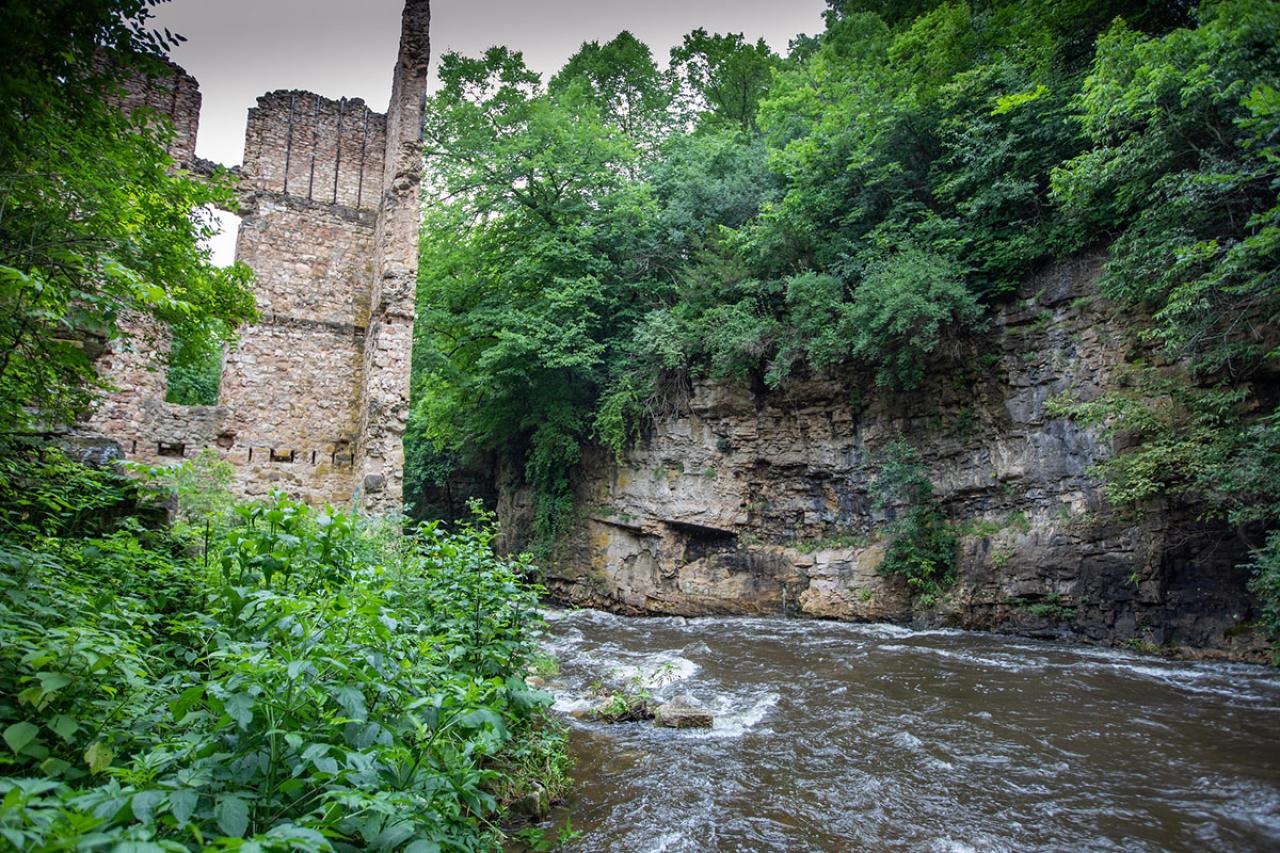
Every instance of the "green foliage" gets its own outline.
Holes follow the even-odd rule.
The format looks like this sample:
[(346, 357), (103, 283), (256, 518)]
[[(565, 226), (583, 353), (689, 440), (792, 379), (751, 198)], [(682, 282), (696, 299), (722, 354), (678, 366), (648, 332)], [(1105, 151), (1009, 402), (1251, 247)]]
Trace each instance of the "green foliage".
[(1280, 597), (1274, 582), (1274, 531), (1280, 523), (1280, 436), (1275, 407), (1260, 404), (1256, 380), (1266, 377), (1280, 345), (1280, 205), (1280, 94), (1280, 5), (1262, 0), (1204, 3), (1196, 11), (1197, 24), (1152, 37), (1117, 21), (1100, 39), (1093, 69), (1077, 100), (1082, 124), (1094, 147), (1064, 164), (1053, 176), (1054, 193), (1077, 221), (1120, 231), (1102, 286), (1112, 300), (1150, 312), (1155, 322), (1144, 337), (1186, 372), (1142, 369), (1130, 389), (1061, 409), (1129, 436), (1132, 447), (1101, 466), (1111, 500), (1133, 508), (1167, 497), (1202, 502), (1203, 514), (1228, 520), (1252, 546), (1253, 589), (1271, 629)]
[(1203, 502), (1203, 514), (1228, 520), (1252, 544), (1253, 588), (1270, 628), (1277, 605), (1272, 553), (1275, 526), (1280, 523), (1280, 457), (1276, 412), (1259, 407), (1253, 380), (1267, 369), (1279, 345), (1280, 295), (1277, 190), (1280, 186), (1280, 97), (1280, 8), (1275, 3), (1238, 1), (1202, 5), (1197, 26), (1150, 38), (1118, 22), (1101, 38), (1095, 67), (1079, 98), (1083, 124), (1096, 147), (1067, 163), (1054, 176), (1054, 190), (1072, 216), (1122, 229), (1102, 284), (1105, 294), (1118, 302), (1151, 311), (1155, 322), (1145, 337), (1168, 359), (1185, 365), (1191, 375), (1140, 367), (1131, 388), (1062, 410), (1129, 436), (1131, 448), (1100, 466), (1111, 501), (1134, 509), (1167, 497)]
[(1261, 613), (1263, 625), (1272, 636), (1280, 636), (1280, 531), (1271, 531), (1264, 545), (1254, 551), (1252, 555), (1252, 566), (1254, 573), (1249, 587), (1261, 603)]
[(791, 359), (802, 355), (809, 365), (820, 368), (855, 358), (876, 369), (876, 383), (887, 390), (918, 385), (924, 377), (925, 360), (938, 349), (945, 331), (958, 324), (976, 325), (983, 311), (963, 284), (962, 274), (949, 259), (908, 244), (890, 256), (872, 262), (851, 298), (846, 300), (842, 285), (833, 277), (808, 273), (787, 278), (787, 301), (792, 322), (788, 341), (766, 377), (776, 386), (789, 372)]
[(782, 63), (761, 37), (753, 44), (746, 41), (742, 34), (710, 34), (702, 27), (684, 36), (682, 43), (670, 51), (671, 66), (684, 83), (686, 95), (695, 101), (694, 110), (704, 122), (736, 126), (747, 132), (755, 127), (758, 105), (770, 82), (772, 74)]
[(426, 134), (435, 194), (441, 199), (424, 226), (416, 358), (419, 388), (411, 428), (439, 451), (474, 452), (524, 446), (523, 474), (538, 490), (538, 531), (549, 540), (564, 528), (571, 499), (567, 477), (588, 434), (599, 388), (607, 381), (610, 344), (656, 297), (647, 262), (633, 257), (645, 243), (650, 201), (647, 190), (624, 179), (625, 171), (638, 162), (639, 142), (614, 132), (589, 93), (563, 79), (552, 94), (543, 93), (518, 54), (495, 48), (480, 60), (448, 55), (441, 62), (442, 89), (429, 102)]
[(672, 109), (676, 94), (672, 79), (657, 68), (649, 48), (629, 32), (624, 31), (603, 46), (595, 41), (584, 43), (580, 49), (549, 82), (548, 91), (553, 94), (562, 94), (576, 86), (584, 86), (588, 97), (606, 123), (614, 125), (625, 135), (647, 146), (654, 144), (670, 129)]
[(888, 540), (885, 557), (880, 569), (883, 574), (902, 576), (926, 605), (931, 604), (939, 593), (954, 582), (956, 538), (933, 491), (933, 485), (914, 448), (899, 439), (883, 448), (879, 461), (879, 472), (870, 485), (874, 509), (887, 514), (889, 521), (885, 530)]
[(955, 526), (954, 531), (958, 537), (976, 536), (985, 538), (994, 536), (1006, 531), (1013, 530), (1023, 533), (1029, 532), (1030, 523), (1025, 514), (1021, 512), (1016, 512), (999, 519), (988, 519), (974, 518)]
[(870, 542), (868, 536), (850, 533), (837, 533), (830, 535), (812, 539), (803, 539), (795, 541), (792, 546), (802, 554), (811, 554), (821, 550), (836, 549), (850, 549), (865, 548)]
[(95, 507), (70, 506), (75, 494), (56, 487), (18, 507), (4, 504), (0, 552), (0, 725), (6, 748), (0, 759), (0, 832), (15, 849), (148, 845), (180, 850), (254, 843), (261, 849), (334, 848), (488, 850), (499, 844), (502, 806), (535, 780), (556, 794), (566, 784), (563, 732), (543, 714), (551, 697), (524, 686), (523, 673), (533, 658), (539, 627), (535, 591), (522, 580), (530, 567), (494, 558), (492, 517), (483, 514), (454, 534), (429, 524), (402, 538), (330, 510), (319, 511), (282, 499), (235, 507), (236, 522), (214, 541), (212, 562), (190, 558), (181, 532), (145, 529), (129, 509), (138, 485), (54, 459), (11, 463), (9, 490), (56, 472), (102, 487)]
[(211, 338), (206, 335), (188, 336), (187, 329), (179, 327), (170, 343), (170, 348), (166, 382), (166, 401), (182, 405), (217, 405), (224, 349), (224, 340), (229, 334)]
[(226, 175), (198, 181), (177, 170), (163, 147), (173, 132), (166, 122), (143, 110), (127, 116), (107, 102), (125, 76), (144, 71), (159, 77), (171, 72), (157, 59), (175, 39), (146, 30), (149, 3), (142, 0), (15, 0), (0, 9), (0, 47), (8, 61), (0, 88), (0, 430), (11, 433), (68, 421), (82, 410), (101, 384), (92, 365), (92, 352), (103, 340), (119, 347), (153, 348), (156, 332), (172, 325), (193, 345), (208, 346), (254, 314), (247, 269), (214, 267), (200, 241), (217, 231), (208, 207), (234, 204), (233, 183)]
[(207, 523), (220, 525), (229, 520), (233, 503), (230, 492), (234, 477), (234, 467), (220, 458), (216, 451), (205, 447), (195, 456), (175, 465), (154, 467), (134, 465), (129, 466), (147, 481), (171, 493), (176, 500), (175, 518), (179, 523), (192, 527)]
[[(672, 79), (657, 70), (647, 49), (629, 34), (584, 45), (544, 90), (517, 53), (497, 47), (478, 59), (446, 55), (425, 130), (433, 204), (424, 227), (411, 437), (432, 451), (409, 453), (426, 464), (443, 454), (503, 453), (537, 492), (543, 536), (562, 524), (572, 489), (566, 472), (592, 438), (619, 453), (648, 421), (680, 406), (697, 376), (780, 385), (798, 370), (862, 364), (889, 390), (915, 385), (952, 336), (982, 329), (986, 303), (1004, 293), (1029, 265), (1079, 241), (1049, 200), (1049, 173), (1086, 143), (1071, 110), (1088, 61), (1063, 43), (1080, 37), (1079, 25), (1103, 29), (1124, 5), (1090, 4), (1060, 12), (1055, 4), (1000, 4), (988, 13), (954, 2), (881, 16), (841, 6), (825, 32), (784, 60), (740, 36), (693, 31), (672, 53)], [(693, 113), (673, 121), (673, 104)]]
[(1069, 213), (1096, 226), (1123, 228), (1102, 288), (1112, 299), (1151, 308), (1158, 323), (1150, 334), (1173, 354), (1190, 356), (1197, 373), (1248, 377), (1279, 344), (1280, 291), (1275, 274), (1280, 260), (1280, 213), (1276, 193), (1280, 185), (1280, 95), (1280, 5), (1262, 0), (1238, 0), (1203, 5), (1200, 25), (1153, 39), (1116, 22), (1100, 39), (1095, 65), (1078, 99), (1082, 124), (1095, 146), (1054, 172), (1054, 192)]

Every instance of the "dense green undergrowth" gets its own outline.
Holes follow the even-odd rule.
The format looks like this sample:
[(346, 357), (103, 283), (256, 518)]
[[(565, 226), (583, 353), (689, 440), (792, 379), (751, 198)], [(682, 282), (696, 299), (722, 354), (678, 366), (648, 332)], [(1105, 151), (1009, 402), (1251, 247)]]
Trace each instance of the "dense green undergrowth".
[[(423, 230), (408, 483), (444, 482), (449, 466), (496, 458), (536, 496), (535, 533), (553, 542), (574, 519), (572, 472), (592, 443), (619, 453), (657, 418), (682, 408), (696, 382), (710, 379), (772, 389), (805, 374), (840, 368), (867, 392), (888, 396), (913, 388), (965, 338), (987, 333), (989, 316), (1028, 273), (1077, 252), (1108, 251), (1100, 294), (1132, 318), (1132, 339), (1120, 342), (1135, 376), (1103, 397), (1066, 395), (1053, 414), (1086, 419), (1125, 437), (1126, 451), (1096, 471), (1114, 505), (1137, 514), (1176, 500), (1235, 528), (1250, 551), (1254, 585), (1269, 624), (1280, 632), (1280, 514), (1276, 359), (1280, 349), (1280, 5), (1271, 0), (1153, 3), (1142, 0), (929, 0), (901, 4), (862, 0), (830, 0), (823, 33), (795, 38), (785, 56), (738, 36), (690, 32), (663, 69), (631, 34), (587, 44), (545, 86), (514, 51), (497, 47), (477, 59), (445, 54), (426, 126), (430, 204)], [(946, 543), (940, 516), (921, 509), (893, 523), (920, 552), (902, 555), (904, 572), (935, 564)]]
[(482, 513), (453, 533), (426, 523), (407, 536), (374, 521), (281, 500), (235, 504), (216, 497), (217, 464), (165, 473), (185, 501), (179, 524), (155, 527), (147, 488), (49, 455), (42, 463), (21, 457), (5, 463), (0, 510), (0, 835), (16, 849), (328, 849), (487, 850), (499, 845), (505, 804), (539, 786), (556, 796), (567, 782), (563, 731), (545, 712), (551, 698), (523, 683), (541, 625), (528, 565), (494, 558), (492, 517)]
[(0, 7), (0, 240), (0, 850), (329, 849), (490, 850), (500, 845), (506, 803), (533, 792), (542, 803), (566, 784), (563, 731), (544, 713), (550, 697), (526, 688), (523, 677), (540, 628), (527, 564), (495, 558), (491, 515), (451, 531), (428, 523), (405, 535), (383, 523), (280, 500), (234, 505), (224, 490), (231, 471), (203, 456), (173, 470), (141, 472), (179, 495), (179, 519), (170, 525), (155, 490), (116, 472), (73, 465), (45, 446), (79, 419), (108, 386), (94, 359), (106, 348), (170, 354), (169, 392), (174, 403), (212, 403), (221, 346), (256, 312), (246, 267), (217, 268), (204, 241), (217, 230), (209, 208), (234, 206), (234, 183), (226, 174), (193, 177), (167, 153), (174, 128), (154, 111), (119, 109), (124, 83), (143, 74), (160, 84), (171, 69), (163, 59), (179, 37), (149, 28), (151, 0), (11, 0)]

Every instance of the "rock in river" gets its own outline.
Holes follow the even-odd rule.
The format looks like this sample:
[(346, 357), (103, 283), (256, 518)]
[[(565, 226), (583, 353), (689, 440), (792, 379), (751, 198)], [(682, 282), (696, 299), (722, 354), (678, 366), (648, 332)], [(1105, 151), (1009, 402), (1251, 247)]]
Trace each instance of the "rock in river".
[(713, 715), (688, 694), (682, 694), (655, 709), (654, 722), (657, 726), (675, 728), (710, 728), (713, 723)]

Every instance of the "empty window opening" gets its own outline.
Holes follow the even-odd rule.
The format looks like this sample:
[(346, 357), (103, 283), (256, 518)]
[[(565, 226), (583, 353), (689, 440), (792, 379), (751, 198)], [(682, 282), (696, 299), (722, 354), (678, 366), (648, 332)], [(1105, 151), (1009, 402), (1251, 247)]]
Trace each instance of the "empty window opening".
[[(230, 331), (223, 324), (216, 322), (172, 327), (165, 398), (167, 402), (182, 405), (217, 405), (224, 350)], [(218, 232), (204, 242), (203, 248), (207, 251), (213, 264), (222, 267), (234, 265), (241, 217), (229, 212), (206, 208), (197, 210), (197, 216), (217, 224)]]
[(175, 327), (172, 332), (168, 362), (165, 401), (171, 403), (188, 406), (217, 405), (226, 335), (225, 325), (216, 322), (193, 328)]

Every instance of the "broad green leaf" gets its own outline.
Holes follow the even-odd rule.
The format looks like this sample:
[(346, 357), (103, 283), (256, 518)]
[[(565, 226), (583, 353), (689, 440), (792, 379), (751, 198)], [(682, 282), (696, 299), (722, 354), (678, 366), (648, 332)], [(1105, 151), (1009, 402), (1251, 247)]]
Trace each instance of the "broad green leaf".
[(219, 799), (216, 811), (216, 818), (219, 829), (227, 836), (235, 838), (242, 838), (248, 830), (249, 820), (249, 811), (247, 803), (238, 796), (224, 796)]
[(48, 723), (49, 728), (57, 734), (65, 741), (70, 742), (75, 733), (80, 727), (79, 723), (75, 718), (65, 714), (57, 714)]
[(98, 773), (109, 767), (114, 757), (113, 751), (101, 741), (96, 741), (84, 752), (84, 758), (91, 772)]
[(41, 769), (47, 776), (55, 778), (65, 772), (72, 767), (71, 763), (62, 759), (56, 758), (47, 758), (40, 765)]
[(169, 793), (170, 810), (180, 826), (187, 823), (196, 809), (199, 797), (197, 792), (189, 789), (181, 789)]
[(228, 715), (237, 722), (241, 729), (247, 729), (252, 721), (255, 702), (254, 697), (245, 693), (236, 693), (226, 699), (225, 704), (225, 709)]
[(131, 806), (134, 817), (139, 823), (148, 824), (153, 822), (156, 808), (165, 800), (165, 794), (161, 791), (143, 791), (134, 795)]
[(335, 698), (344, 711), (347, 717), (353, 720), (362, 721), (367, 720), (367, 711), (363, 692), (357, 687), (346, 685), (335, 691)]
[(182, 691), (169, 705), (174, 722), (180, 721), (195, 703), (202, 698), (205, 686), (197, 684), (189, 687)]
[(50, 672), (42, 672), (37, 675), (42, 689), (46, 695), (54, 693), (66, 686), (72, 682), (72, 678), (64, 673)]
[(37, 726), (29, 722), (24, 721), (10, 725), (5, 730), (3, 736), (6, 743), (15, 754), (20, 753), (37, 738), (39, 730)]
[(417, 839), (404, 848), (404, 853), (440, 853), (441, 849), (440, 845), (436, 842), (423, 839)]

